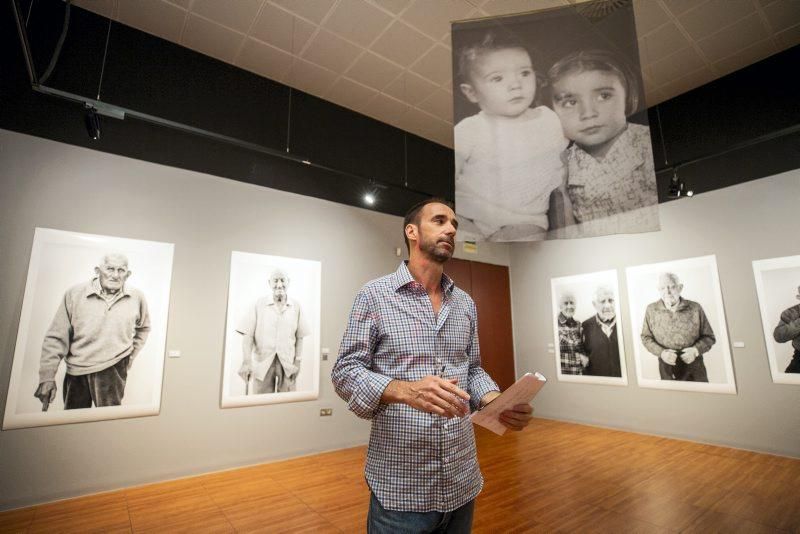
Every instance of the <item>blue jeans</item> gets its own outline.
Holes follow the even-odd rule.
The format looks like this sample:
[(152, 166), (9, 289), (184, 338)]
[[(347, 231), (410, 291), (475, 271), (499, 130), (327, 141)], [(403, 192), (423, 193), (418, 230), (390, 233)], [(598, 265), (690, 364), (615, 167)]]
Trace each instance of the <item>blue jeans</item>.
[(367, 521), (367, 534), (422, 534), (433, 533), (466, 534), (471, 532), (474, 507), (474, 499), (457, 509), (449, 512), (407, 512), (387, 510), (383, 507), (372, 492)]

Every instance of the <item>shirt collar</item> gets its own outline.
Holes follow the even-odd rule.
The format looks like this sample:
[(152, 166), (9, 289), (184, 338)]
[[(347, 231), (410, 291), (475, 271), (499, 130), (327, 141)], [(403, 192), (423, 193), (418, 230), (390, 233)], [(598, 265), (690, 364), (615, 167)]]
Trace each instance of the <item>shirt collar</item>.
[(599, 313), (595, 315), (596, 320), (599, 325), (609, 327), (609, 328), (614, 326), (616, 322), (617, 317), (616, 316), (609, 322), (605, 322), (599, 317)]
[(689, 306), (686, 300), (679, 296), (679, 301), (674, 310), (669, 310), (664, 303), (663, 299), (659, 299), (660, 306), (663, 310), (668, 311), (680, 311)]
[[(393, 284), (392, 288), (395, 292), (399, 289), (412, 283), (417, 283), (408, 269), (408, 260), (403, 260), (393, 275)], [(448, 294), (452, 291), (455, 285), (454, 281), (447, 275), (443, 272), (441, 280), (441, 286), (444, 294)]]
[[(286, 302), (283, 304), (287, 307), (288, 307), (292, 306), (291, 301), (287, 298)], [(274, 306), (275, 304), (274, 300), (269, 300), (266, 305), (269, 306)]]

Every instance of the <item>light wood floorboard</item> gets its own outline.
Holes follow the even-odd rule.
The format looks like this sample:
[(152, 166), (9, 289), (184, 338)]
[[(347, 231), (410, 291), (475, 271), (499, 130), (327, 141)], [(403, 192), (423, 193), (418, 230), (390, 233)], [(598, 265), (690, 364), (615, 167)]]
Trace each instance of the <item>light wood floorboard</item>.
[[(536, 418), (530, 430), (499, 437), (478, 428), (479, 460), (487, 482), (476, 504), (474, 533), (538, 532), (727, 533), (800, 533), (800, 460), (771, 455)], [(369, 494), (363, 475), (365, 446), (68, 500), (0, 513), (0, 532), (40, 533), (82, 532), (193, 532), (347, 533), (364, 531)]]

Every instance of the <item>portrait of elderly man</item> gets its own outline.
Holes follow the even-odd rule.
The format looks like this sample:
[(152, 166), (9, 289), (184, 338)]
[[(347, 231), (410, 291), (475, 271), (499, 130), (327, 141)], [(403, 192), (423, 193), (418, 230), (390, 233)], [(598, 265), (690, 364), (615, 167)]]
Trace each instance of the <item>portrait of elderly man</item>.
[[(788, 366), (785, 370), (786, 373), (800, 373), (800, 303), (788, 308), (781, 313), (780, 319), (778, 324), (774, 331), (773, 336), (776, 342), (781, 343), (786, 343), (790, 342), (794, 350), (793, 356)], [(796, 298), (800, 301), (800, 287), (798, 285)]]
[(141, 292), (125, 285), (131, 274), (126, 256), (116, 253), (104, 255), (94, 270), (96, 277), (67, 290), (44, 337), (39, 368), (39, 385), (34, 395), (42, 402), (42, 411), (46, 411), (56, 397), (57, 388), (55, 378), (60, 362), (65, 360), (66, 370), (63, 386), (64, 409), (116, 406), (122, 403), (129, 369), (146, 341), (150, 328), (150, 321), (146, 299)]
[(661, 298), (647, 306), (643, 324), (641, 338), (645, 348), (659, 359), (659, 372), (662, 380), (672, 380), (702, 382), (708, 382), (707, 372), (702, 355), (710, 350), (716, 341), (715, 335), (703, 309), (700, 304), (682, 297), (683, 285), (677, 275), (667, 272), (659, 275), (657, 287)]
[(574, 318), (576, 310), (576, 299), (573, 292), (566, 291), (559, 297), (559, 313), (557, 318), (558, 326), (559, 350), (562, 374), (577, 375), (582, 375), (590, 360), (585, 353), (582, 336), (582, 324)]
[(582, 323), (582, 342), (588, 358), (588, 364), (582, 374), (586, 375), (613, 377), (622, 377), (617, 327), (617, 319), (615, 303), (615, 296), (613, 290), (606, 286), (598, 286), (594, 293), (592, 303), (597, 313)]
[[(248, 386), (247, 394), (259, 394), (295, 391), (302, 358), (303, 346), (303, 338), (311, 334), (307, 325), (299, 303), (288, 297), (287, 292), (290, 282), (289, 276), (282, 269), (276, 269), (271, 274), (268, 281), (272, 294), (258, 299), (249, 309), (241, 321), (236, 331), (242, 335), (242, 362), (238, 373)], [(252, 388), (248, 387), (252, 379)]]

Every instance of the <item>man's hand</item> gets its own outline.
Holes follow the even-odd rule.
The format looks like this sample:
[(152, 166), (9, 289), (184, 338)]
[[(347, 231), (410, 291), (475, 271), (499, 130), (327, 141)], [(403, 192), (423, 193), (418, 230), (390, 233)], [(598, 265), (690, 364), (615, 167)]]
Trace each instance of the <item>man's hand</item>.
[(126, 370), (130, 370), (132, 366), (133, 362), (133, 358), (132, 357), (128, 357), (128, 360), (126, 366)]
[(41, 383), (40, 383), (34, 395), (36, 397), (42, 402), (42, 411), (47, 411), (51, 402), (55, 401), (57, 389), (55, 381), (46, 381)]
[(435, 414), (449, 418), (462, 417), (469, 413), (468, 402), (470, 398), (469, 394), (457, 386), (458, 379), (444, 379), (433, 375), (429, 375), (418, 381), (410, 382), (395, 380), (389, 383), (382, 396), (381, 401), (387, 403), (403, 403), (413, 408), (423, 412)]
[(694, 347), (689, 347), (684, 349), (680, 356), (681, 359), (687, 364), (691, 364), (699, 355), (699, 351)]
[(675, 365), (677, 360), (677, 352), (671, 349), (667, 349), (661, 352), (660, 358), (669, 365)]
[(238, 371), (238, 375), (246, 382), (248, 382), (251, 374), (253, 373), (251, 361), (243, 361)]
[(589, 363), (589, 359), (586, 355), (578, 353), (577, 355), (578, 357), (582, 367), (584, 368), (588, 367)]
[(517, 404), (512, 409), (501, 412), (500, 417), (500, 421), (509, 429), (515, 431), (521, 431), (529, 424), (532, 418), (533, 409), (531, 405), (527, 404)]

